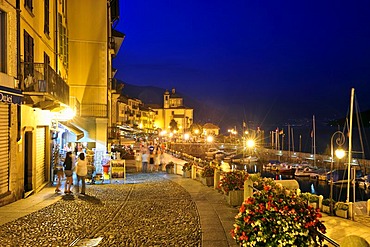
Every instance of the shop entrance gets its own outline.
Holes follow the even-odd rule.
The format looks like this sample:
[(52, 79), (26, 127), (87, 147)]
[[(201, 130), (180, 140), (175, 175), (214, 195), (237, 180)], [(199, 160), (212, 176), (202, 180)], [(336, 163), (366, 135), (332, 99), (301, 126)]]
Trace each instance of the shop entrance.
[(23, 197), (27, 197), (31, 193), (33, 189), (32, 184), (32, 158), (33, 160), (32, 153), (32, 142), (33, 136), (31, 131), (27, 131), (26, 133), (25, 131), (25, 137), (24, 141), (25, 145), (24, 166), (24, 188), (25, 196)]

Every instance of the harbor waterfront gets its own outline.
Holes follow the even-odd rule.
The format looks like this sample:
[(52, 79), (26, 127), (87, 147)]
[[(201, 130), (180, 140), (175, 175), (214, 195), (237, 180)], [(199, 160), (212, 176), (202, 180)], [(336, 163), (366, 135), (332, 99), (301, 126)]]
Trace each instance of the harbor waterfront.
[[(292, 158), (293, 152), (289, 158), (289, 151), (278, 151), (264, 148), (260, 148), (258, 152), (259, 161), (241, 166), (249, 173), (259, 173), (264, 177), (274, 178), (275, 180), (296, 179), (300, 186), (301, 192), (308, 192), (314, 194), (321, 195), (325, 198), (329, 198), (330, 190), (330, 185), (328, 181), (321, 181), (307, 177), (295, 177), (291, 175), (285, 175), (269, 170), (264, 169), (264, 166), (271, 160), (280, 160), (280, 162), (298, 163), (305, 161), (313, 163), (312, 158), (312, 154), (295, 152)], [(211, 161), (206, 158), (205, 154), (208, 149), (221, 146), (225, 149), (231, 149), (242, 150), (241, 146), (232, 145), (227, 143), (212, 143), (212, 145), (205, 143), (168, 143), (168, 148), (175, 154), (180, 157), (189, 155), (192, 157), (197, 157), (198, 161), (207, 163)], [(347, 185), (344, 183), (340, 183), (333, 186), (333, 199), (337, 201), (346, 201), (347, 191)], [(366, 189), (355, 186), (355, 201), (367, 201), (370, 197), (370, 191), (367, 187)], [(330, 162), (328, 162), (330, 155), (315, 155), (316, 159), (316, 166), (319, 168), (323, 168), (329, 171), (330, 169)], [(357, 159), (358, 164), (360, 164), (357, 169), (361, 169), (363, 175), (367, 175), (370, 170), (370, 160)], [(353, 188), (351, 188), (349, 197), (353, 202)], [(336, 163), (336, 167), (340, 164)]]

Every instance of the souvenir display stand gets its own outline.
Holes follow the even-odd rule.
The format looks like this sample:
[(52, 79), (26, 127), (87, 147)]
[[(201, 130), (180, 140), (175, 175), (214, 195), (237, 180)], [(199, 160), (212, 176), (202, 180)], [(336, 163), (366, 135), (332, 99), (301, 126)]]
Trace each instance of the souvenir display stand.
[(115, 160), (111, 159), (110, 162), (110, 180), (115, 179), (124, 178), (122, 179), (126, 180), (126, 167), (125, 160)]

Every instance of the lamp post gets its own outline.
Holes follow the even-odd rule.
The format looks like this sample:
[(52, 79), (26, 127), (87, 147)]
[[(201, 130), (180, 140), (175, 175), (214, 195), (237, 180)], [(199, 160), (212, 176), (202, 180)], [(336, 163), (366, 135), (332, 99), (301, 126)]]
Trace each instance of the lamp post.
[(337, 136), (335, 140), (336, 144), (338, 147), (335, 152), (336, 157), (339, 159), (343, 158), (345, 154), (345, 152), (341, 147), (345, 142), (345, 137), (344, 133), (340, 131), (337, 131), (332, 135), (331, 140), (331, 162), (330, 181), (330, 206), (330, 214), (333, 215), (333, 206), (332, 202), (333, 198), (333, 175), (334, 155), (334, 145), (333, 140), (334, 142), (334, 137)]

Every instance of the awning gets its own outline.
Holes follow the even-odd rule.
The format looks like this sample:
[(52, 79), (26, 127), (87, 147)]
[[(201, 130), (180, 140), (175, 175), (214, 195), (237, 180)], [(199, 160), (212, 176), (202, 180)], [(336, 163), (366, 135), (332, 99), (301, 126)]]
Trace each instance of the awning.
[(77, 139), (78, 140), (84, 137), (84, 133), (83, 131), (72, 124), (68, 122), (66, 122), (62, 121), (64, 122), (59, 122), (59, 123), (64, 126), (63, 127), (69, 131), (74, 133), (76, 135)]
[(19, 104), (19, 106), (22, 102), (22, 100), (23, 96), (21, 91), (16, 89), (0, 86), (0, 102), (7, 103)]

